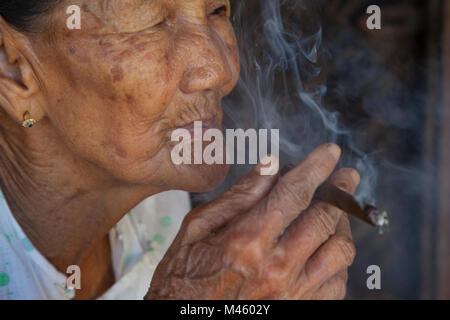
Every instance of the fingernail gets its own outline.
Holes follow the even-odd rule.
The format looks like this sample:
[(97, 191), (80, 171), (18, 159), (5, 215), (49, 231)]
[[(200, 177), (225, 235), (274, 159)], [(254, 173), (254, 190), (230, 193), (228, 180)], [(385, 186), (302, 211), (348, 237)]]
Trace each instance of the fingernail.
[(336, 183), (336, 186), (342, 190), (347, 191), (349, 190), (348, 184), (347, 183), (343, 181), (340, 181)]
[(352, 177), (354, 181), (358, 181), (359, 182), (361, 178), (361, 177), (358, 171), (354, 169), (353, 169), (349, 172), (351, 172)]
[(328, 150), (333, 156), (337, 161), (339, 159), (341, 155), (341, 151), (340, 147), (333, 143), (329, 143), (327, 146)]

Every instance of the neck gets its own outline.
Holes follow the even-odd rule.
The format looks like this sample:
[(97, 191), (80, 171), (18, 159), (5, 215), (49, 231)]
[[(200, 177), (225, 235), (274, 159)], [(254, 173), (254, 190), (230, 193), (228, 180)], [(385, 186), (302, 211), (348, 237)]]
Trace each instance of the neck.
[(95, 247), (107, 234), (112, 227), (130, 210), (146, 197), (161, 191), (151, 187), (121, 183), (93, 164), (78, 158), (68, 150), (48, 123), (42, 123), (30, 129), (24, 129), (15, 124), (8, 127), (4, 125), (0, 126), (0, 186), (15, 218), (36, 248), (60, 271), (64, 272), (69, 265), (81, 265)]

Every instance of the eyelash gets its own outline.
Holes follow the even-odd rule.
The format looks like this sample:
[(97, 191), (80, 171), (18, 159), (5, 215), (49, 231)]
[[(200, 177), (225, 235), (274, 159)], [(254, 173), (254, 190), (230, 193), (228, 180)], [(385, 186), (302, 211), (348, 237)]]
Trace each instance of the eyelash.
[[(227, 6), (225, 5), (223, 5), (213, 10), (210, 14), (210, 16), (227, 16), (228, 10)], [(167, 18), (165, 18), (159, 23), (153, 26), (153, 27), (157, 27), (165, 24), (166, 22), (167, 24)]]
[(210, 14), (212, 16), (217, 15), (222, 16), (226, 16), (227, 14), (228, 9), (227, 8), (225, 5), (223, 5), (213, 10)]

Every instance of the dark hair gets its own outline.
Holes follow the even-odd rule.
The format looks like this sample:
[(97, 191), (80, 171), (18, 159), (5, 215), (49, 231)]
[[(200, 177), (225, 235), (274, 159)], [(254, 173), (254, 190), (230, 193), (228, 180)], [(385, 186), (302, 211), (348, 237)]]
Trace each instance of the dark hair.
[(41, 16), (49, 12), (56, 7), (60, 0), (0, 0), (0, 14), (4, 20), (19, 30), (24, 31), (33, 31), (35, 24), (36, 19)]

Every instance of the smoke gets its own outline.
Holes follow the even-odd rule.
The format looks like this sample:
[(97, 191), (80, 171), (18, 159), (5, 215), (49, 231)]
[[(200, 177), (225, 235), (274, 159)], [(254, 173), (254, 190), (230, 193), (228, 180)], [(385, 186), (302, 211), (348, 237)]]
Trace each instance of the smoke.
[[(359, 171), (362, 180), (356, 194), (359, 201), (374, 204), (388, 210), (392, 224), (391, 232), (381, 237), (364, 225), (355, 223), (352, 228), (359, 253), (351, 271), (353, 278), (349, 287), (354, 297), (393, 297), (418, 298), (420, 279), (420, 237), (423, 192), (427, 189), (436, 190), (432, 183), (437, 179), (426, 175), (422, 167), (425, 142), (424, 125), (425, 112), (437, 113), (429, 119), (439, 119), (439, 108), (431, 110), (426, 109), (427, 69), (440, 72), (440, 63), (426, 53), (426, 24), (414, 10), (427, 7), (423, 4), (415, 6), (410, 4), (420, 1), (340, 1), (344, 10), (348, 7), (352, 9), (348, 25), (331, 18), (342, 19), (342, 15), (322, 11), (321, 5), (333, 1), (307, 0), (232, 0), (234, 12), (232, 20), (240, 47), (241, 77), (235, 90), (224, 100), (225, 126), (231, 128), (280, 129), (280, 166), (299, 163), (317, 146), (326, 142), (336, 142), (344, 151), (339, 167), (353, 167)], [(407, 4), (400, 16), (391, 21), (391, 28), (408, 26), (407, 35), (392, 38), (388, 28), (377, 33), (378, 38), (372, 38), (358, 27), (358, 19), (364, 16), (364, 5), (384, 3), (383, 14), (394, 17), (398, 9), (389, 12), (389, 5)], [(374, 262), (384, 270), (385, 283), (383, 293), (367, 293), (366, 282), (366, 267)], [(216, 196), (249, 170), (252, 166), (234, 165), (225, 183), (217, 190), (205, 196), (208, 200)], [(433, 123), (435, 130), (439, 132), (439, 123)]]
[[(224, 100), (225, 127), (233, 128), (280, 129), (280, 167), (289, 164), (298, 164), (316, 147), (327, 142), (335, 142), (344, 148), (344, 155), (339, 166), (356, 168), (361, 173), (361, 183), (357, 192), (357, 198), (362, 202), (374, 203), (377, 173), (374, 165), (366, 154), (357, 148), (353, 142), (351, 133), (339, 123), (339, 114), (323, 107), (323, 98), (327, 91), (326, 79), (323, 70), (325, 59), (322, 44), (322, 30), (318, 2), (305, 0), (299, 1), (283, 0), (257, 1), (248, 0), (232, 2), (234, 12), (232, 22), (239, 42), (241, 63), (241, 77), (233, 93)], [(215, 196), (251, 168), (239, 165), (233, 167), (227, 182), (218, 190), (214, 192)]]

